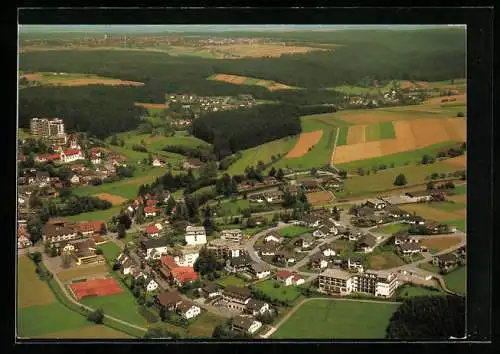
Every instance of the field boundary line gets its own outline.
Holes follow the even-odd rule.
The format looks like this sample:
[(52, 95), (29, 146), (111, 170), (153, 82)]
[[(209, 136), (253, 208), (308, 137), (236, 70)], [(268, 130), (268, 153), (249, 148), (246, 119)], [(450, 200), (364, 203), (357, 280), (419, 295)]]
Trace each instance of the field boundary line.
[(331, 159), (330, 164), (331, 167), (334, 167), (334, 159), (335, 151), (338, 140), (340, 133), (340, 131), (341, 127), (338, 127), (332, 151)]

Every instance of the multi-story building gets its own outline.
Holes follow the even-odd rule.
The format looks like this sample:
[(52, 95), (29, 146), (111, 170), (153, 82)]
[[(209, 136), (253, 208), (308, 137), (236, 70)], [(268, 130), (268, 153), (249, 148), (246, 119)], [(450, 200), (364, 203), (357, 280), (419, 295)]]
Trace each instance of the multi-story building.
[(42, 235), (44, 243), (54, 244), (57, 246), (60, 242), (74, 240), (78, 238), (77, 230), (74, 228), (64, 223), (58, 223), (54, 224), (49, 224), (45, 225), (42, 229)]
[(228, 258), (239, 257), (243, 254), (243, 250), (244, 250), (243, 246), (235, 242), (222, 239), (214, 239), (208, 243), (207, 249), (213, 252), (217, 258), (222, 258), (226, 259)]
[(346, 295), (356, 292), (371, 294), (377, 296), (390, 297), (393, 295), (399, 284), (396, 274), (390, 273), (384, 275), (368, 271), (364, 273), (358, 273), (354, 274), (338, 269), (328, 269), (319, 275), (319, 291), (324, 293)]
[(246, 309), (246, 306), (251, 299), (251, 293), (250, 289), (246, 288), (238, 287), (232, 285), (228, 285), (222, 292), (222, 299), (224, 300), (226, 307), (236, 310), (243, 311)]
[(207, 243), (206, 236), (206, 232), (204, 227), (202, 226), (187, 226), (186, 229), (185, 240), (188, 246), (189, 245), (198, 245), (205, 244)]
[(57, 144), (66, 144), (67, 140), (67, 136), (64, 130), (64, 123), (62, 119), (56, 118), (51, 120), (44, 118), (32, 118), (30, 124), (30, 129), (31, 135), (41, 138), (47, 138), (50, 143)]
[(226, 230), (222, 230), (221, 239), (224, 240), (232, 241), (236, 242), (240, 242), (243, 236), (243, 234), (241, 230), (239, 229), (228, 229)]

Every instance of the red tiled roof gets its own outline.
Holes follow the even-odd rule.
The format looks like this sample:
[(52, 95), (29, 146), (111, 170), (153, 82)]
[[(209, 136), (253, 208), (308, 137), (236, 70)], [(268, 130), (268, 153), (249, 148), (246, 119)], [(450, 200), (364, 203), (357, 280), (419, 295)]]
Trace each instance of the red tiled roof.
[(45, 159), (49, 161), (56, 160), (60, 159), (60, 154), (56, 153), (54, 154), (41, 154), (36, 157), (39, 159)]
[(62, 151), (64, 152), (64, 154), (68, 156), (69, 154), (69, 156), (74, 155), (78, 155), (80, 152), (80, 150), (76, 149), (66, 149)]
[(155, 206), (157, 204), (157, 200), (151, 199), (150, 199), (146, 201), (146, 205), (149, 206)]
[(288, 271), (283, 270), (276, 273), (278, 279), (284, 280), (288, 278), (294, 274)]
[(157, 211), (158, 210), (154, 207), (148, 206), (150, 207), (145, 207), (144, 210), (145, 213), (152, 213)]
[(81, 232), (85, 232), (92, 231), (96, 233), (100, 232), (101, 225), (105, 222), (102, 221), (94, 221), (90, 222), (83, 222), (79, 224), (79, 228)]
[(161, 257), (161, 263), (170, 269), (172, 269), (178, 267), (172, 256), (164, 255), (162, 256)]
[(183, 283), (187, 281), (194, 281), (198, 278), (198, 274), (195, 272), (193, 268), (189, 267), (179, 267), (171, 269), (171, 273), (174, 278), (180, 282)]
[(150, 225), (145, 228), (147, 229), (145, 229), (148, 234), (155, 234), (159, 232), (158, 228), (154, 225)]

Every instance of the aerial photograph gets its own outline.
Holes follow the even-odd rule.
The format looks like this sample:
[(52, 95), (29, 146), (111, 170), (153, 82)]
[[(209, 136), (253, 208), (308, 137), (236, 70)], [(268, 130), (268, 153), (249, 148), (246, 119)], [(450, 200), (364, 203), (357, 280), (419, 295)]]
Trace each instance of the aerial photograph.
[(465, 337), (467, 261), (467, 118), (466, 25), (19, 25), (18, 57), (17, 190), (16, 339), (167, 341), (317, 341), (350, 340), (393, 341), (446, 340)]

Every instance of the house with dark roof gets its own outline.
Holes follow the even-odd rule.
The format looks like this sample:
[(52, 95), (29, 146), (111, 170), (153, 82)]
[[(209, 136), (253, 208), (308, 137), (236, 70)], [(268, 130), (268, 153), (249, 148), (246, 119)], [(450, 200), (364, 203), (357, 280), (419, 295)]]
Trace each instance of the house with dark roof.
[(305, 280), (303, 277), (298, 274), (294, 272), (290, 272), (286, 270), (281, 270), (276, 273), (276, 279), (283, 283), (285, 286), (294, 285), (299, 285), (304, 284)]
[(258, 279), (262, 279), (270, 275), (272, 273), (271, 272), (270, 268), (266, 265), (262, 263), (252, 263), (247, 269), (248, 272)]
[(231, 321), (231, 328), (233, 331), (240, 332), (245, 332), (250, 334), (254, 334), (258, 329), (262, 327), (262, 323), (249, 316), (235, 316)]
[(278, 259), (287, 263), (294, 263), (295, 261), (295, 253), (284, 249), (282, 249), (276, 252), (276, 257), (277, 255)]
[(261, 256), (274, 256), (278, 250), (281, 244), (271, 241), (257, 246), (257, 248)]
[(334, 249), (331, 245), (327, 244), (324, 244), (319, 247), (319, 248), (322, 254), (327, 257), (334, 256), (338, 254), (337, 250)]
[(201, 314), (201, 309), (192, 302), (191, 301), (183, 300), (177, 305), (176, 309), (179, 314), (184, 318), (186, 319), (190, 319), (196, 317)]
[(403, 254), (406, 255), (416, 254), (421, 252), (421, 246), (417, 243), (403, 243), (398, 246), (399, 251)]
[(269, 304), (263, 301), (258, 300), (254, 299), (250, 299), (246, 305), (246, 312), (247, 312), (255, 316), (266, 313), (266, 312), (270, 311)]
[(53, 224), (47, 223), (42, 229), (42, 238), (44, 243), (48, 243), (52, 245), (59, 245), (57, 244), (64, 241), (75, 240), (78, 236), (76, 228), (69, 227), (66, 223), (60, 224)]
[(264, 237), (264, 241), (267, 242), (272, 242), (281, 243), (284, 239), (279, 233), (275, 231), (271, 231)]
[(356, 249), (362, 251), (366, 253), (372, 252), (374, 248), (376, 245), (376, 239), (373, 235), (369, 234), (365, 234), (360, 237), (360, 238), (356, 243)]
[(316, 253), (310, 256), (310, 264), (311, 268), (316, 269), (323, 269), (327, 267), (328, 265), (328, 257), (324, 256), (325, 255), (321, 252), (316, 252)]
[(229, 285), (222, 291), (222, 299), (226, 307), (231, 309), (240, 311), (242, 312), (246, 310), (246, 304), (250, 301), (251, 297), (251, 293), (250, 289), (242, 287), (238, 287)]
[(167, 250), (168, 240), (165, 238), (161, 238), (157, 239), (145, 239), (141, 240), (139, 245), (145, 260), (153, 259), (160, 260), (162, 255), (167, 254)]
[(307, 249), (312, 247), (315, 241), (314, 237), (312, 235), (308, 234), (304, 235), (295, 239), (294, 241), (294, 245), (297, 246), (298, 246), (304, 249)]
[(235, 257), (229, 258), (231, 259), (226, 260), (226, 270), (231, 273), (236, 273), (242, 271), (244, 271), (253, 263), (250, 258), (245, 255), (237, 257)]
[(210, 299), (222, 295), (222, 287), (217, 284), (218, 283), (210, 282), (204, 282), (201, 289), (201, 293), (205, 298)]
[(362, 272), (364, 271), (363, 262), (363, 257), (353, 256), (348, 258), (347, 267), (348, 269), (353, 270), (357, 270), (358, 272)]
[(182, 295), (181, 297), (180, 293), (176, 290), (172, 291), (167, 291), (163, 292), (155, 297), (155, 301), (158, 306), (163, 306), (168, 310), (174, 310), (183, 300)]
[(433, 264), (445, 269), (447, 269), (453, 267), (457, 265), (459, 261), (459, 257), (453, 253), (449, 253), (441, 255), (440, 255), (433, 257), (432, 262)]

